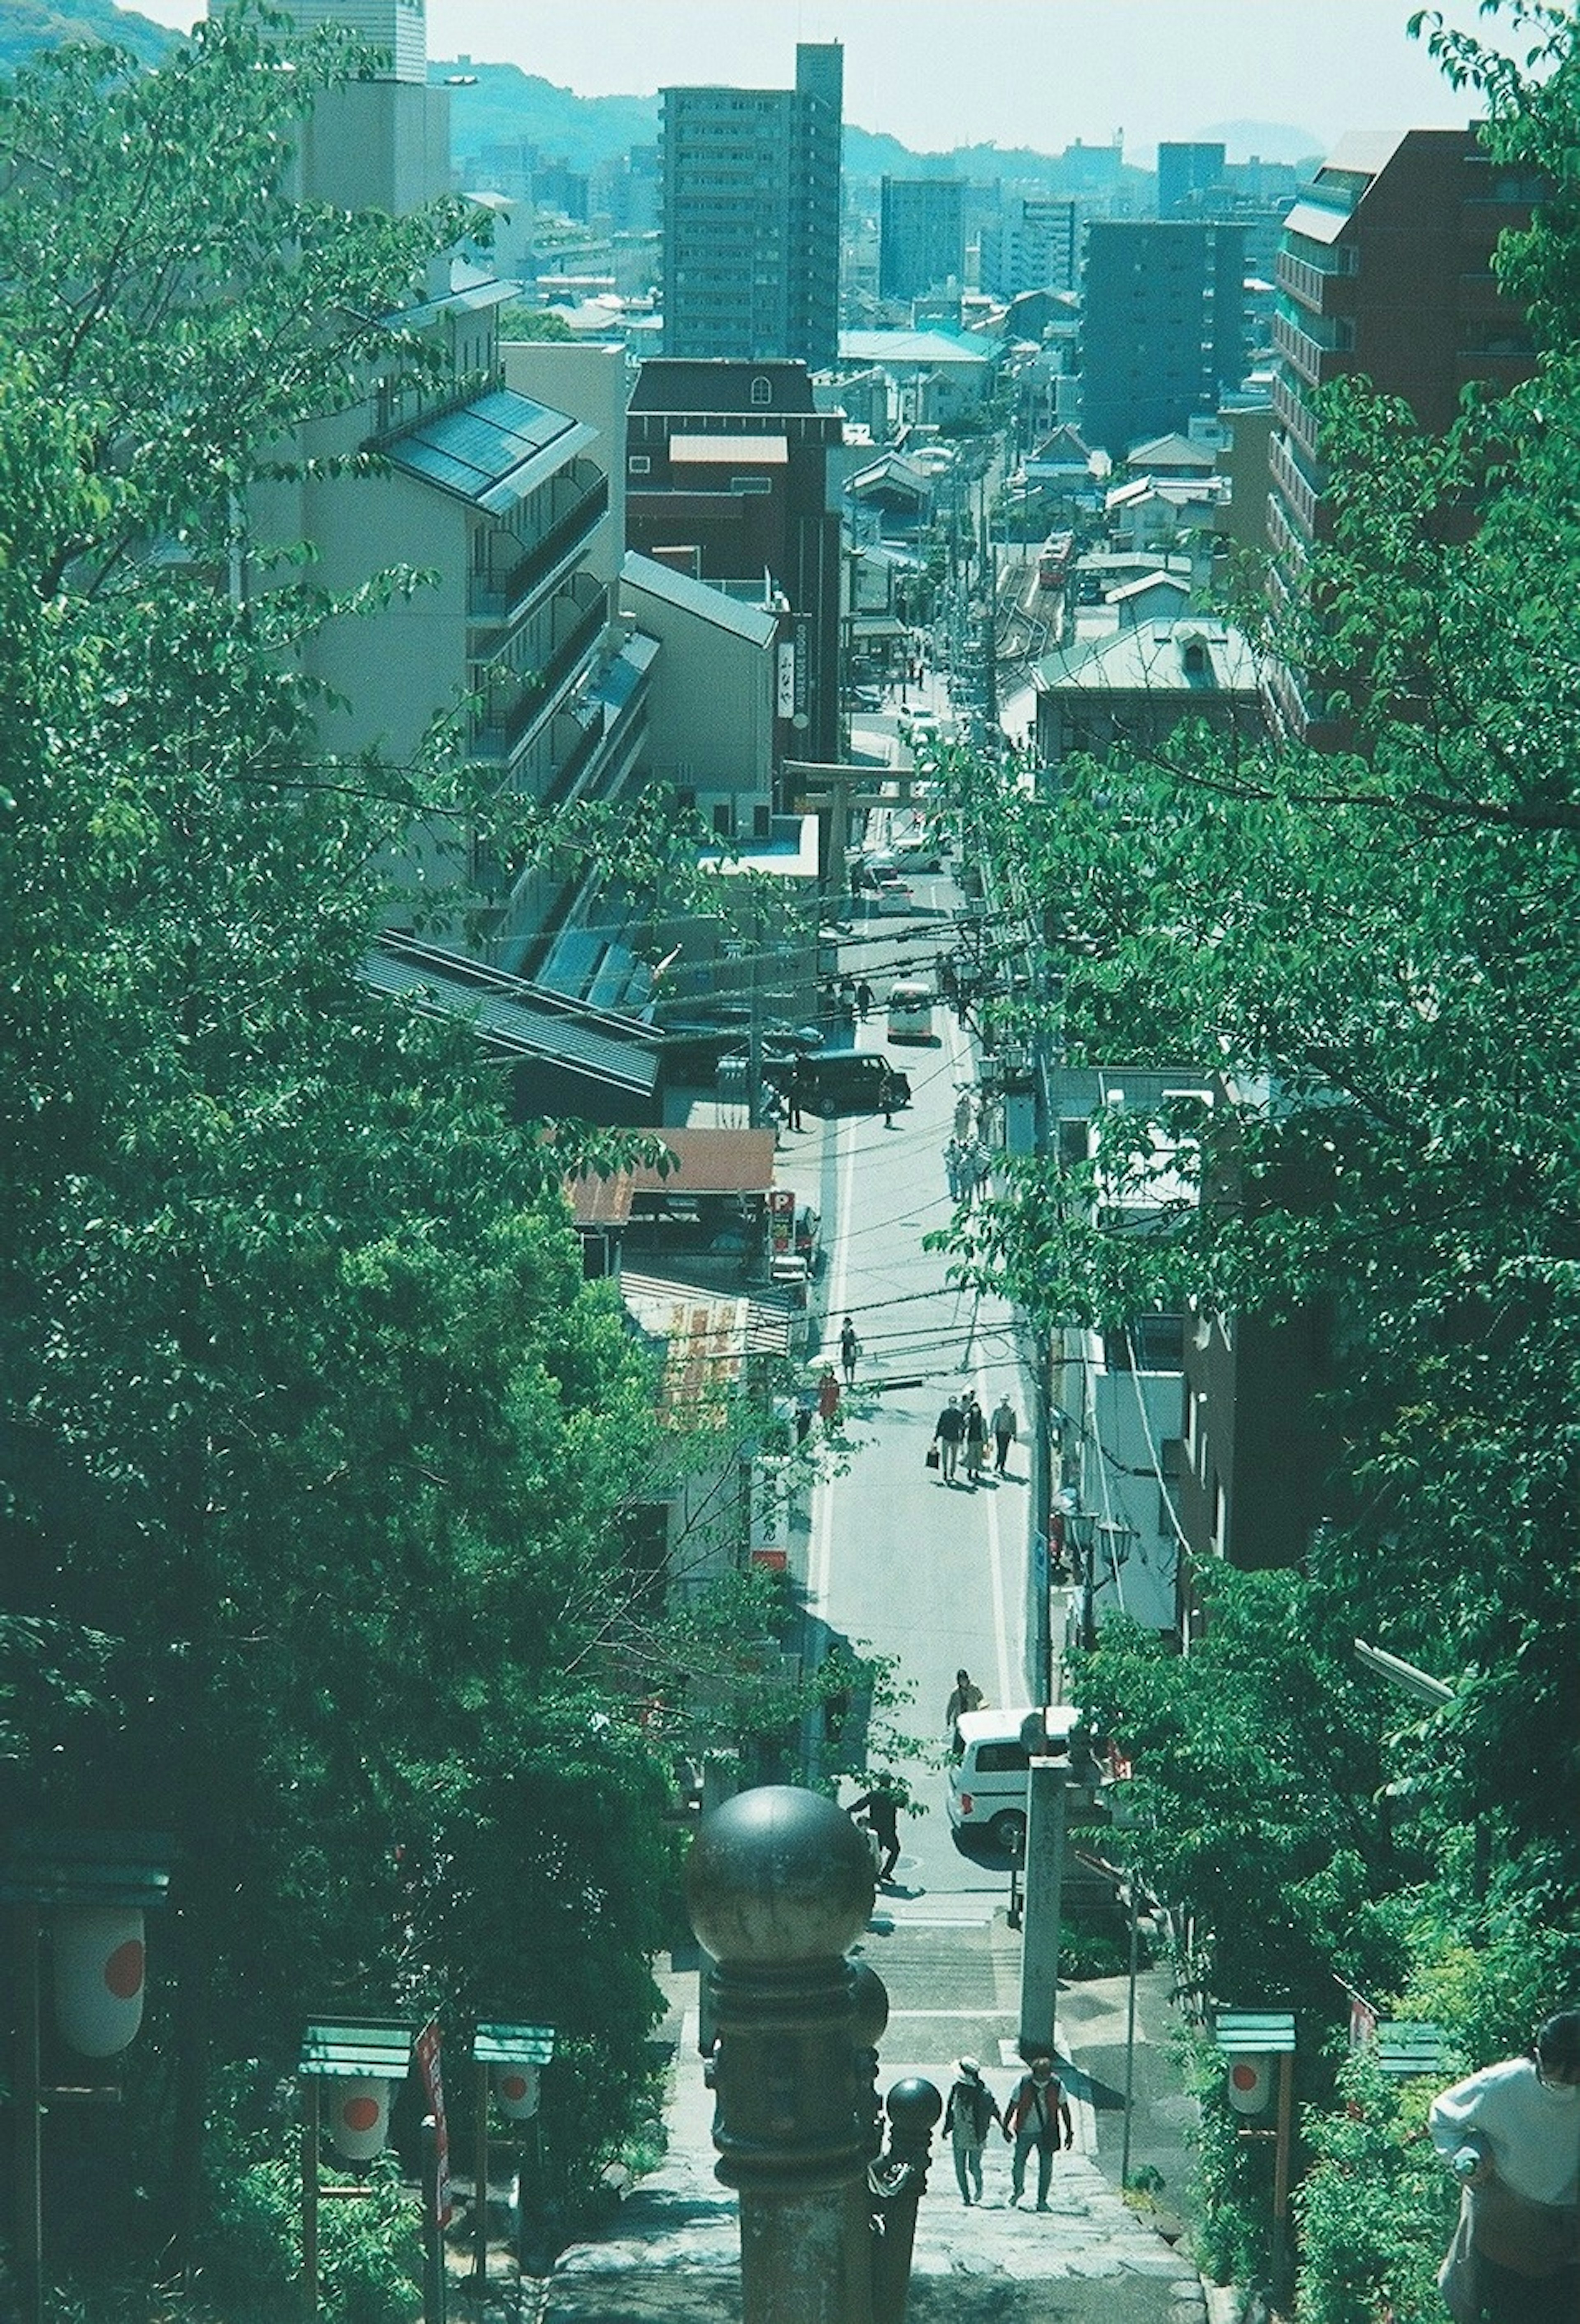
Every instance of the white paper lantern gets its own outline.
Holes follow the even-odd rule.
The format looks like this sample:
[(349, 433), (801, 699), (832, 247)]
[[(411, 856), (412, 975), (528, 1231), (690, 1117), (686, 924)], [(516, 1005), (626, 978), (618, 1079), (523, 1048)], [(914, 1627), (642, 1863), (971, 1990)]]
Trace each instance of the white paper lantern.
[(1270, 2102), (1273, 2061), (1269, 2053), (1241, 2053), (1232, 2057), (1226, 2075), (1226, 2093), (1231, 2107), (1244, 2116), (1262, 2113)]
[(54, 1993), (57, 2024), (68, 2046), (83, 2056), (104, 2059), (122, 2052), (136, 2035), (143, 2014), (145, 1976), (143, 1914), (137, 1908), (123, 1905), (69, 1905), (57, 1909), (52, 1923)]
[(382, 2152), (386, 2144), (393, 2085), (385, 2079), (366, 2076), (328, 2079), (328, 2128), (335, 2146), (345, 2158), (354, 2162), (369, 2161)]
[(513, 2064), (496, 2069), (494, 2081), (495, 2095), (502, 2111), (509, 2119), (528, 2120), (537, 2113), (539, 2102), (539, 2070), (533, 2065)]

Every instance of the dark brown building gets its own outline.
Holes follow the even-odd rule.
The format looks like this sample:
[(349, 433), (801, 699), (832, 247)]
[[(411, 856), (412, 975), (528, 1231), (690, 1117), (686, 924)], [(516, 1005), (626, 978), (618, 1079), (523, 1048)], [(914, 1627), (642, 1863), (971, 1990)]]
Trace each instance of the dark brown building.
[[(1487, 156), (1470, 128), (1354, 134), (1344, 140), (1288, 214), (1279, 262), (1269, 531), (1274, 561), (1272, 588), (1280, 603), (1298, 591), (1313, 544), (1326, 535), (1325, 474), (1317, 455), (1317, 392), (1339, 376), (1361, 374), (1380, 392), (1406, 400), (1425, 429), (1442, 433), (1455, 418), (1463, 390), (1474, 381), (1506, 390), (1531, 374), (1534, 356), (1521, 311), (1500, 291), (1492, 271), (1492, 252), (1503, 230), (1527, 223), (1540, 184)], [(1280, 704), (1292, 726), (1316, 742), (1324, 740), (1291, 677)]]
[(827, 456), (843, 437), (843, 418), (816, 410), (808, 373), (802, 363), (707, 361), (659, 358), (642, 364), (627, 421), (626, 531), (629, 548), (737, 596), (750, 592), (760, 604), (778, 593), (789, 611), (779, 669), (780, 756), (827, 763), (839, 760), (840, 520), (830, 503)]

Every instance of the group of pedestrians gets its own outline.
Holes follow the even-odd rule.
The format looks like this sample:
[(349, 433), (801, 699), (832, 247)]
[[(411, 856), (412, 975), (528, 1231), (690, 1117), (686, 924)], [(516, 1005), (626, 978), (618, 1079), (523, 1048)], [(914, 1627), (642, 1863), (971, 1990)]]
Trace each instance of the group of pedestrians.
[(965, 1139), (953, 1135), (943, 1148), (947, 1185), (950, 1200), (972, 1206), (983, 1193), (991, 1178), (993, 1164), (989, 1149), (974, 1136)]
[(946, 2107), (943, 2128), (951, 2140), (957, 2183), (964, 2204), (981, 2203), (984, 2193), (983, 2153), (990, 2130), (995, 2123), (1012, 2149), (1011, 2205), (1019, 2206), (1024, 2194), (1027, 2165), (1033, 2150), (1038, 2156), (1037, 2210), (1048, 2211), (1053, 2158), (1059, 2150), (1073, 2146), (1073, 2126), (1068, 2103), (1050, 2054), (1035, 2053), (1003, 2110), (984, 2079), (979, 2061), (966, 2055), (956, 2061), (956, 2073)]
[(990, 1435), (994, 1447), (994, 1473), (1002, 1477), (1008, 1473), (1009, 1452), (1018, 1433), (1018, 1418), (1012, 1401), (1005, 1394), (990, 1416), (984, 1413), (973, 1389), (966, 1389), (959, 1397), (950, 1397), (937, 1418), (928, 1464), (938, 1468), (941, 1483), (947, 1485), (955, 1481), (963, 1457), (967, 1484), (974, 1488), (981, 1481)]

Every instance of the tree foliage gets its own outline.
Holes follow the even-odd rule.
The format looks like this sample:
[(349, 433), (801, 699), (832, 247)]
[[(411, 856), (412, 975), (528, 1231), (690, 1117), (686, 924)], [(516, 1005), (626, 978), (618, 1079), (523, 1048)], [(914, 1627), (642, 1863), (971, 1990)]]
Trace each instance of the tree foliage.
[[(1530, 2009), (1574, 1998), (1575, 1942), (1580, 1849), (1568, 1805), (1580, 1769), (1576, 1664), (1580, 1186), (1574, 989), (1580, 979), (1580, 640), (1574, 477), (1580, 449), (1579, 60), (1572, 10), (1520, 5), (1509, 11), (1525, 53), (1502, 59), (1470, 37), (1428, 28), (1445, 65), (1488, 97), (1495, 166), (1548, 185), (1531, 227), (1505, 243), (1498, 270), (1526, 304), (1541, 346), (1535, 378), (1505, 397), (1470, 396), (1440, 441), (1360, 379), (1327, 391), (1321, 443), (1333, 531), (1317, 550), (1303, 612), (1263, 632), (1346, 728), (1344, 747), (1318, 752), (1273, 731), (1258, 743), (1185, 729), (1160, 752), (1075, 764), (1056, 800), (976, 788), (971, 808), (1022, 892), (1040, 895), (1066, 1057), (1222, 1076), (1220, 1102), (1105, 1123), (1098, 1162), (1057, 1179), (1038, 1168), (984, 1219), (966, 1264), (993, 1271), (1042, 1315), (1114, 1324), (1156, 1305), (1323, 1317), (1332, 1361), (1324, 1404), (1326, 1517), (1298, 1575), (1224, 1575), (1212, 1591), (1202, 1649), (1170, 1665), (1132, 1639), (1105, 1639), (1091, 1676), (1141, 1769), (1141, 1861), (1214, 1932), (1213, 1989), (1224, 2000), (1317, 1999), (1328, 1969), (1392, 1998), (1435, 1958), (1523, 1951), (1541, 1970), (1474, 2020), (1476, 2060), (1524, 2043)], [(1368, 1694), (1347, 1654), (1357, 1632), (1446, 1680), (1454, 1700), (1428, 1714)], [(1346, 2316), (1382, 2312), (1377, 2285)]]
[(292, 76), (250, 25), (217, 19), (158, 77), (106, 51), (48, 59), (0, 98), (0, 1067), (8, 1116), (0, 1157), (0, 1798), (7, 1821), (162, 1831), (176, 1843), (171, 1909), (151, 1932), (155, 1987), (148, 2034), (130, 2056), (128, 2156), (157, 2192), (162, 2235), (194, 2223), (210, 2059), (245, 2056), (287, 2070), (308, 2012), (546, 2019), (563, 2031), (549, 2153), (560, 2189), (574, 2196), (641, 2088), (657, 1998), (645, 1963), (671, 1929), (663, 1775), (610, 1681), (605, 1631), (627, 1587), (621, 1513), (648, 1464), (653, 1385), (610, 1291), (585, 1284), (559, 1187), (566, 1169), (618, 1152), (617, 1140), (510, 1126), (501, 1082), (470, 1038), (375, 998), (358, 974), (383, 901), (372, 871), (406, 806), (376, 780), (317, 780), (312, 708), (291, 655), (308, 603), (287, 593), (245, 605), (225, 586), (229, 496), (300, 420), (337, 407), (356, 385), (369, 318), (399, 303), (448, 219), (334, 221), (285, 199), (291, 121), (336, 64), (315, 47)]

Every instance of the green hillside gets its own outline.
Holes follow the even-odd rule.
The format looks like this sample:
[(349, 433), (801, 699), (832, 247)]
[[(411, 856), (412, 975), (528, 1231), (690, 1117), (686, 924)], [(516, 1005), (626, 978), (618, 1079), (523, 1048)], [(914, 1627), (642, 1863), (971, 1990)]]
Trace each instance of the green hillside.
[[(657, 141), (660, 106), (657, 96), (581, 97), (513, 64), (487, 63), (466, 58), (430, 62), (430, 81), (451, 83), (451, 152), (458, 165), (481, 153), (486, 145), (521, 139), (534, 144), (546, 158), (565, 160), (573, 169), (585, 171), (623, 153), (633, 145), (651, 145)], [(456, 81), (459, 76), (475, 76), (475, 85)]]
[(5, 0), (0, 8), (0, 72), (10, 74), (40, 51), (73, 43), (87, 44), (114, 43), (126, 50), (147, 66), (156, 65), (180, 37), (135, 13), (116, 8), (110, 0)]

